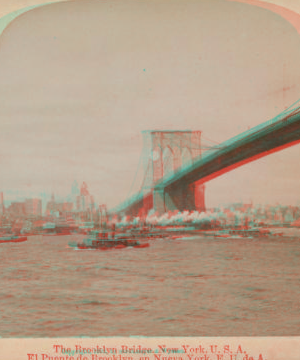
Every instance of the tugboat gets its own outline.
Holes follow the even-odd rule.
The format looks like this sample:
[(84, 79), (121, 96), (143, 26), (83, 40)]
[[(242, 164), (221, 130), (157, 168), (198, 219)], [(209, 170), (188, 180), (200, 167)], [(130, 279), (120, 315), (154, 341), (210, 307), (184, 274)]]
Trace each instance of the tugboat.
[[(99, 221), (97, 225), (97, 229), (90, 230), (86, 229), (88, 236), (80, 243), (73, 242), (69, 242), (69, 247), (74, 247), (78, 249), (92, 249), (99, 250), (120, 249), (127, 248), (125, 247), (143, 248), (149, 247), (149, 243), (141, 243), (137, 240), (135, 235), (131, 233), (123, 233), (116, 231), (116, 227), (115, 223), (112, 223), (109, 230), (108, 225), (108, 219), (107, 208), (105, 204), (99, 206), (100, 217)], [(90, 224), (93, 228), (95, 224), (92, 222)]]
[(140, 248), (144, 248), (149, 247), (149, 243), (142, 243), (142, 244), (138, 241), (133, 239), (129, 235), (125, 234), (116, 233), (112, 231), (105, 231), (94, 230), (90, 232), (88, 237), (84, 239), (82, 243), (69, 243), (69, 247), (75, 247), (78, 249), (94, 249), (101, 250), (118, 249), (122, 249), (128, 247)]

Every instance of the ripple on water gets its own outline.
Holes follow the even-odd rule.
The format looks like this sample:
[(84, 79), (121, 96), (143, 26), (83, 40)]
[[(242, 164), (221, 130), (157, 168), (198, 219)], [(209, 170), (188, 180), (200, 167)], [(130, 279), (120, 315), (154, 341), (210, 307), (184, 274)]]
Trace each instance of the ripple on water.
[(300, 265), (299, 261), (300, 241), (293, 239), (264, 239), (257, 241), (216, 240), (204, 238), (152, 241), (149, 248), (106, 252), (92, 251), (75, 251), (67, 246), (72, 237), (57, 237), (43, 240), (33, 236), (25, 243), (0, 248), (1, 285), (0, 302), (1, 311), (0, 337), (42, 337), (123, 335), (166, 336), (236, 336), (299, 335), (299, 303)]

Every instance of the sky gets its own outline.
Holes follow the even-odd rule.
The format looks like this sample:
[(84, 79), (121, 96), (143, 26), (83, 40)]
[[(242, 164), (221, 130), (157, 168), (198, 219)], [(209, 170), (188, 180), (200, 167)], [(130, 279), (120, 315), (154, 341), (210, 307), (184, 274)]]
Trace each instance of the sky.
[[(222, 0), (192, 0), (186, 3), (178, 0), (124, 1), (74, 0), (43, 6), (24, 13), (9, 24), (0, 37), (0, 153), (1, 169), (0, 188), (8, 199), (18, 192), (19, 196), (54, 192), (61, 196), (69, 194), (74, 180), (81, 184), (84, 180), (98, 203), (105, 203), (111, 208), (126, 198), (135, 174), (142, 149), (142, 130), (182, 129), (201, 130), (206, 138), (221, 142), (269, 119), (300, 98), (300, 34), (291, 23), (274, 11), (246, 3)], [(298, 145), (243, 166), (206, 184), (206, 205), (210, 207), (240, 201), (267, 204), (300, 204), (300, 147)], [(3, 16), (18, 9), (2, 1), (0, 8)], [(35, 5), (43, 1), (20, 1), (17, 8)], [(291, 10), (298, 11), (294, 1), (286, 1)]]

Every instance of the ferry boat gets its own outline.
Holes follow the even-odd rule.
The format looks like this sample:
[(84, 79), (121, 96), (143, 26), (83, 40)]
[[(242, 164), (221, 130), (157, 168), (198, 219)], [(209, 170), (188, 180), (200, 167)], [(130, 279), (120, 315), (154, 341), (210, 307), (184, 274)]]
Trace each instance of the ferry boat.
[(133, 238), (126, 234), (122, 234), (109, 231), (103, 231), (95, 230), (90, 232), (88, 237), (84, 239), (82, 243), (78, 243), (70, 242), (69, 245), (71, 247), (75, 247), (79, 249), (96, 249), (101, 250), (116, 249), (120, 249), (128, 247), (140, 248), (144, 248), (149, 247), (149, 243), (141, 243)]
[(27, 241), (27, 236), (8, 235), (4, 236), (0, 236), (0, 243), (5, 243), (14, 242), (14, 243)]

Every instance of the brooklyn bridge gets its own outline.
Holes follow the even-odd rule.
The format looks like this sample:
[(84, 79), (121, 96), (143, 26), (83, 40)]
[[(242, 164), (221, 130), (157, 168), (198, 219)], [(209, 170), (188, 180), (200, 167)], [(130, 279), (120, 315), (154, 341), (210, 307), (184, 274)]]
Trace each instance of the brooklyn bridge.
[(164, 131), (152, 130), (143, 132), (144, 148), (141, 155), (144, 175), (138, 192), (131, 196), (110, 212), (122, 216), (144, 216), (152, 209), (160, 214), (169, 211), (177, 210), (182, 211), (186, 210), (190, 211), (194, 210), (201, 211), (205, 210), (205, 183), (229, 171), (270, 154), (299, 143), (300, 139), (300, 109), (299, 100), (274, 118), (248, 130), (222, 143), (208, 146), (202, 141), (202, 131), (192, 131), (188, 130), (178, 131)]

